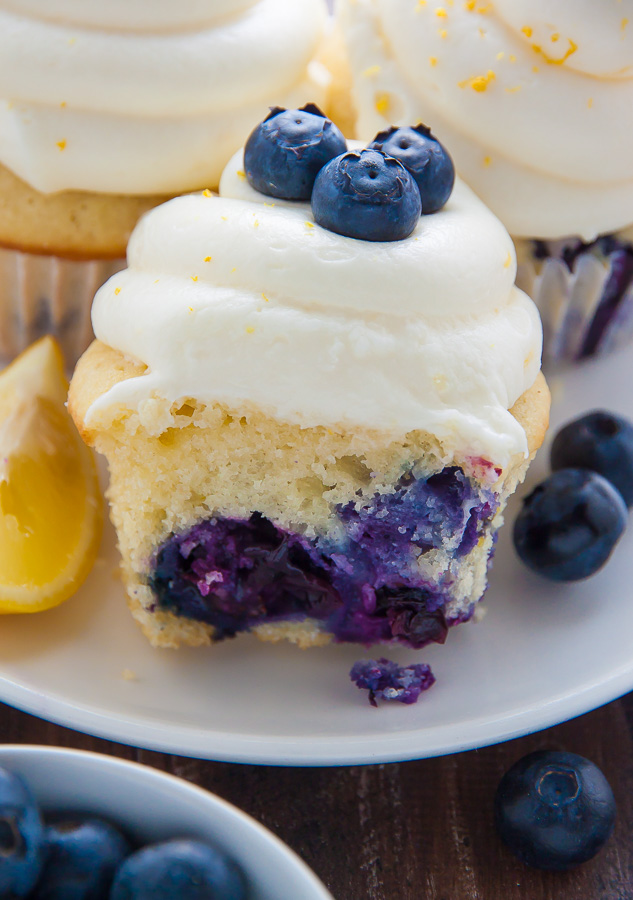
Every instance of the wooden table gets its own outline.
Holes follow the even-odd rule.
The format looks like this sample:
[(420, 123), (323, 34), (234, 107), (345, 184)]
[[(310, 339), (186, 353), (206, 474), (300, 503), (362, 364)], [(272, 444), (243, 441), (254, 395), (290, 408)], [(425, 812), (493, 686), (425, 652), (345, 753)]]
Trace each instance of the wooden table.
[[(305, 769), (262, 767), (200, 761), (131, 748), (77, 733), (0, 705), (0, 735), (5, 743), (36, 743), (94, 750), (142, 762), (178, 775), (214, 792), (249, 813), (291, 846), (315, 870), (337, 900), (592, 900), (633, 900), (633, 694), (585, 716), (529, 737), (477, 751), (435, 759), (364, 767)], [(571, 873), (556, 874), (533, 871), (516, 861), (497, 839), (492, 822), (492, 800), (498, 780), (511, 763), (529, 751), (545, 748), (566, 749), (589, 757), (603, 769), (615, 793), (619, 814), (614, 835), (600, 856)]]

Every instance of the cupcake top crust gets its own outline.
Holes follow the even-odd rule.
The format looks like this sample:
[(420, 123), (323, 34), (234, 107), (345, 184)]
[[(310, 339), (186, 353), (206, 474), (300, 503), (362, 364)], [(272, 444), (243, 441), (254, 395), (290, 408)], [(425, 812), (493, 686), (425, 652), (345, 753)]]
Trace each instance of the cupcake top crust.
[[(128, 249), (128, 267), (99, 290), (92, 310), (96, 338), (148, 367), (140, 376), (120, 382), (94, 401), (85, 419), (88, 427), (102, 427), (123, 409), (142, 410), (156, 398), (222, 403), (233, 409), (256, 406), (282, 421), (310, 426), (370, 428), (396, 438), (418, 429), (436, 434), (449, 453), (467, 450), (506, 465), (515, 454), (527, 455), (527, 435), (508, 409), (535, 381), (540, 368), (541, 324), (533, 302), (513, 285), (516, 267), (513, 245), (503, 226), (459, 179), (445, 207), (430, 215), (419, 215), (407, 238), (362, 240), (317, 224), (309, 201), (284, 200), (255, 191), (246, 177), (243, 152), (239, 150), (223, 172), (219, 197), (206, 192), (174, 199), (144, 216), (133, 234)], [(312, 205), (329, 167), (350, 159), (353, 167), (368, 154), (370, 168), (381, 151), (356, 152), (354, 147), (322, 168), (313, 190)], [(399, 178), (400, 163), (388, 157), (386, 167)]]
[(359, 135), (372, 134), (389, 123), (429, 119), (450, 148), (460, 174), (502, 220), (513, 236), (553, 238), (576, 235), (591, 241), (599, 234), (627, 227), (633, 222), (633, 154), (629, 151), (633, 130), (633, 0), (449, 0), (339, 0), (340, 16), (351, 60)]
[(262, 107), (279, 99), (289, 105), (312, 98), (319, 100), (329, 78), (324, 68), (312, 60), (323, 33), (327, 14), (322, 0), (74, 0), (4, 0), (0, 5), (0, 162), (37, 190), (45, 193), (66, 190), (127, 194), (171, 194), (217, 184), (223, 167), (248, 134)]

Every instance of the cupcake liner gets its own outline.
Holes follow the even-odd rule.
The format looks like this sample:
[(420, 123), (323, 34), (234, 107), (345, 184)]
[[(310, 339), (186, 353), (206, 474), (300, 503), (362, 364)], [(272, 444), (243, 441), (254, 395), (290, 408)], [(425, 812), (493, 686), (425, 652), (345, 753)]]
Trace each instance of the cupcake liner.
[(531, 241), (518, 242), (519, 263), (516, 284), (534, 299), (542, 316), (544, 335), (544, 358), (550, 362), (573, 361), (608, 353), (633, 340), (633, 244), (615, 235), (607, 235), (588, 245), (576, 239), (560, 241)]
[(60, 343), (69, 371), (93, 338), (90, 311), (95, 292), (111, 275), (125, 267), (125, 259), (103, 260), (72, 260), (54, 256), (36, 254), (0, 247), (0, 363), (6, 364), (34, 341), (46, 334), (52, 334)]

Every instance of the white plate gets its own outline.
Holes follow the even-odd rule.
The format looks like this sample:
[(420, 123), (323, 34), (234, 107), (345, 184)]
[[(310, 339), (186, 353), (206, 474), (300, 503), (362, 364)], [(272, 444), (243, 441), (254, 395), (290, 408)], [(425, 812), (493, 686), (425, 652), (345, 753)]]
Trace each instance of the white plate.
[[(0, 699), (40, 716), (117, 741), (197, 757), (270, 764), (327, 765), (401, 760), (442, 754), (493, 743), (554, 724), (605, 703), (633, 688), (633, 528), (626, 534), (606, 568), (591, 580), (571, 586), (552, 585), (530, 574), (515, 560), (508, 526), (500, 538), (483, 622), (453, 628), (444, 647), (435, 646), (419, 651), (382, 649), (382, 653), (402, 662), (429, 661), (438, 682), (415, 706), (385, 705), (375, 710), (347, 676), (352, 663), (361, 656), (381, 655), (342, 645), (303, 652), (291, 646), (262, 644), (246, 636), (209, 649), (151, 650), (128, 614), (115, 573), (117, 559), (111, 530), (105, 536), (103, 558), (78, 596), (56, 610), (33, 616), (2, 617), (0, 632)], [(633, 350), (624, 351), (606, 360), (582, 365), (554, 383), (554, 426), (579, 412), (599, 405), (633, 416)], [(531, 469), (531, 484), (546, 472), (546, 452)], [(136, 673), (136, 681), (123, 679), (126, 668)], [(506, 517), (514, 519), (514, 505)]]
[(252, 818), (216, 796), (181, 779), (142, 765), (99, 754), (48, 747), (7, 745), (0, 748), (0, 765), (25, 777), (43, 811), (81, 813), (100, 816), (116, 823), (139, 844), (158, 842), (184, 836), (214, 843), (237, 863), (247, 877), (250, 900), (334, 900), (323, 885), (303, 862), (287, 846)]

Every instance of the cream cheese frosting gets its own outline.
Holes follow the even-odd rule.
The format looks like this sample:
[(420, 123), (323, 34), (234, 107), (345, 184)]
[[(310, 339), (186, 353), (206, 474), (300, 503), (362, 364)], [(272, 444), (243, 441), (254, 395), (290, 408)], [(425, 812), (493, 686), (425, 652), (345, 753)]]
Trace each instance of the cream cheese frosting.
[(255, 192), (245, 181), (241, 151), (231, 160), (221, 180), (220, 197), (202, 194), (179, 197), (153, 210), (138, 223), (128, 246), (128, 268), (112, 278), (98, 291), (93, 308), (93, 325), (97, 339), (148, 365), (145, 374), (118, 384), (92, 403), (85, 424), (104, 428), (121, 409), (150, 410), (157, 397), (175, 402), (190, 398), (237, 407), (253, 404), (283, 421), (309, 426), (376, 428), (397, 437), (419, 428), (437, 434), (450, 452), (483, 455), (504, 467), (515, 453), (527, 454), (526, 434), (508, 410), (534, 381), (540, 368), (541, 324), (534, 303), (514, 285), (516, 262), (512, 242), (502, 225), (461, 181), (443, 211), (421, 219), (410, 238), (390, 243), (373, 243), (340, 236), (315, 225), (309, 204), (276, 200)]
[(555, 239), (576, 234), (588, 241), (603, 233), (629, 226), (633, 221), (633, 156), (629, 151), (633, 130), (633, 0), (437, 0), (340, 0), (340, 17), (351, 59), (359, 134), (368, 139), (391, 123), (412, 124), (423, 118), (450, 150), (460, 174), (515, 236)]
[(40, 192), (53, 192), (66, 189), (133, 194), (175, 193), (217, 184), (224, 165), (249, 134), (250, 128), (273, 102), (291, 106), (308, 101), (321, 102), (329, 75), (313, 58), (323, 34), (327, 14), (322, 0), (61, 0), (0, 0), (0, 162)]

